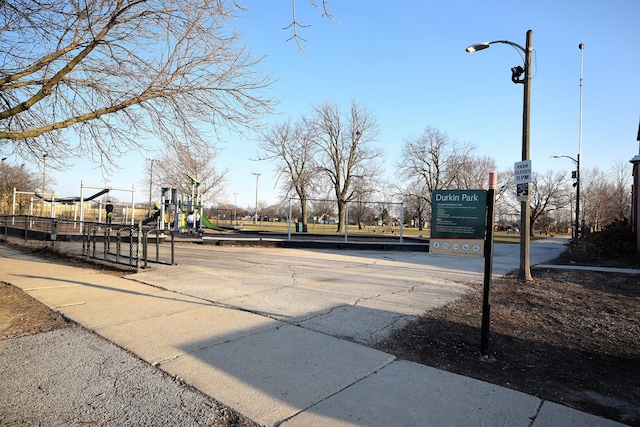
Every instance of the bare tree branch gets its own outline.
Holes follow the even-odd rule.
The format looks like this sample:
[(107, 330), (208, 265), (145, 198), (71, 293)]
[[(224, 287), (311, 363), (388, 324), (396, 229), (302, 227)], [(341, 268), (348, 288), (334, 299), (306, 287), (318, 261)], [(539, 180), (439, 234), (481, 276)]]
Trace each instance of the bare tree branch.
[(317, 162), (319, 171), (327, 177), (331, 184), (338, 206), (338, 232), (343, 232), (345, 224), (345, 204), (355, 197), (353, 182), (359, 179), (366, 181), (376, 175), (379, 170), (376, 160), (382, 156), (382, 152), (370, 146), (378, 138), (378, 125), (372, 113), (362, 105), (352, 100), (348, 115), (342, 114), (337, 104), (326, 102), (314, 108), (314, 118), (313, 133), (318, 151)]
[[(47, 152), (53, 161), (76, 155), (96, 159), (108, 166), (122, 153), (142, 146), (142, 139), (154, 136), (164, 141), (202, 146), (208, 144), (203, 125), (215, 129), (226, 127), (239, 132), (258, 127), (257, 118), (270, 111), (273, 102), (262, 93), (270, 85), (270, 77), (257, 70), (261, 58), (254, 58), (228, 24), (237, 8), (234, 2), (197, 0), (146, 1), (142, 0), (89, 0), (79, 3), (74, 0), (55, 0), (47, 2), (14, 0), (4, 2), (0, 12), (0, 152), (14, 151), (25, 159), (37, 159)], [(69, 139), (67, 129), (76, 133), (77, 139)]]

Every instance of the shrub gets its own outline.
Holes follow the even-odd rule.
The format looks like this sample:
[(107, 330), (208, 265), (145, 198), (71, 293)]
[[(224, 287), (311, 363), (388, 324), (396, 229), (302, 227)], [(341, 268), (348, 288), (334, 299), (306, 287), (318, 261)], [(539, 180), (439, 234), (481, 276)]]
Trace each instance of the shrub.
[(640, 257), (637, 250), (636, 236), (629, 221), (625, 219), (623, 220), (617, 220), (605, 227), (601, 231), (588, 234), (580, 238), (577, 245), (573, 245), (568, 249), (567, 254), (572, 261), (579, 263), (622, 266), (636, 266), (640, 265)]

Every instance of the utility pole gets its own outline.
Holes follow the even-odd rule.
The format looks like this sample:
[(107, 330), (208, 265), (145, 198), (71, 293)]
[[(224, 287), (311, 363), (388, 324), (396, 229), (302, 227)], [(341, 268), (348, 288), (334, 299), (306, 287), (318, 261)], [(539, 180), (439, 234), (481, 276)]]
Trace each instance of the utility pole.
[(240, 193), (234, 192), (234, 225), (237, 225), (237, 195)]
[(258, 213), (258, 181), (261, 174), (259, 173), (252, 172), (251, 174), (256, 176), (256, 191), (255, 206), (255, 210), (254, 223), (258, 222), (257, 221)]
[(150, 162), (150, 173), (149, 194), (148, 216), (151, 216), (152, 206), (152, 199), (153, 179), (153, 165), (156, 160), (151, 158), (146, 159)]

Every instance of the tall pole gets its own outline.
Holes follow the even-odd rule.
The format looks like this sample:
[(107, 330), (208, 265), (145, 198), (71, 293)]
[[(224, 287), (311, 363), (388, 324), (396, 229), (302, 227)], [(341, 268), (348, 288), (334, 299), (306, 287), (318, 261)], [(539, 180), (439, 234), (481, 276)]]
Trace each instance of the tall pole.
[(43, 167), (42, 188), (42, 198), (43, 196), (42, 203), (42, 208), (41, 215), (44, 216), (44, 211), (45, 203), (44, 199), (45, 195), (46, 175), (46, 163), (47, 153), (43, 153)]
[(255, 206), (255, 210), (254, 223), (258, 222), (257, 221), (258, 213), (258, 181), (261, 174), (259, 173), (251, 172), (253, 173), (251, 174), (256, 176), (256, 189)]
[[(528, 30), (526, 34), (525, 67), (524, 85), (523, 108), (522, 152), (522, 161), (530, 160), (530, 108), (531, 86), (531, 58), (533, 49), (532, 44), (533, 34), (532, 30)], [(521, 202), (521, 222), (520, 263), (519, 278), (527, 281), (532, 279), (530, 271), (530, 205), (528, 197)]]
[[(522, 138), (522, 161), (526, 161), (530, 160), (530, 118), (531, 74), (532, 56), (533, 48), (532, 46), (533, 34), (532, 30), (528, 30), (526, 34), (526, 49), (518, 44), (507, 40), (497, 40), (490, 42), (486, 42), (472, 45), (466, 48), (466, 52), (470, 53), (485, 49), (496, 43), (508, 44), (522, 51), (525, 55), (524, 69), (519, 66), (512, 68), (512, 82), (518, 84), (522, 83), (524, 88), (523, 103)], [(521, 199), (521, 211), (520, 226), (521, 230), (520, 249), (520, 261), (519, 278), (527, 281), (532, 280), (530, 269), (530, 206), (528, 197), (528, 184), (524, 184), (527, 186), (527, 193)], [(524, 73), (524, 78), (521, 79), (522, 73)]]
[(152, 198), (153, 178), (153, 166), (155, 159), (147, 159), (150, 163), (150, 172), (149, 193), (149, 201), (148, 216), (152, 215), (151, 214), (152, 206)]
[(237, 225), (237, 195), (240, 193), (234, 192), (234, 225)]
[(574, 245), (577, 245), (581, 227), (580, 220), (580, 185), (581, 181), (580, 172), (580, 166), (582, 146), (582, 136), (583, 112), (582, 108), (583, 100), (583, 74), (584, 44), (580, 42), (579, 47), (581, 54), (580, 70), (579, 93), (579, 147), (576, 164), (576, 207), (575, 232)]

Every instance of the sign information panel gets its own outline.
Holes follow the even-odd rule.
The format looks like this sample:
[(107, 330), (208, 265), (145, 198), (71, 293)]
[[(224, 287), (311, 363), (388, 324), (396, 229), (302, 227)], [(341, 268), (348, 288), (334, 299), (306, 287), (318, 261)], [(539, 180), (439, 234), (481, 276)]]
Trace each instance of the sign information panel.
[(433, 192), (432, 205), (432, 213), (430, 243), (430, 252), (434, 253), (475, 257), (484, 257), (484, 242), (486, 227), (486, 206), (487, 192), (483, 190), (437, 190)]
[(517, 200), (521, 202), (525, 202), (529, 200), (529, 195), (528, 193), (529, 189), (528, 184), (532, 182), (532, 177), (531, 160), (525, 160), (527, 161), (514, 162), (514, 178), (517, 190)]
[(531, 160), (525, 160), (527, 161), (514, 162), (514, 176), (516, 185), (520, 184), (531, 183), (532, 181), (532, 177)]

